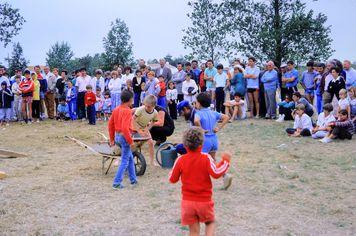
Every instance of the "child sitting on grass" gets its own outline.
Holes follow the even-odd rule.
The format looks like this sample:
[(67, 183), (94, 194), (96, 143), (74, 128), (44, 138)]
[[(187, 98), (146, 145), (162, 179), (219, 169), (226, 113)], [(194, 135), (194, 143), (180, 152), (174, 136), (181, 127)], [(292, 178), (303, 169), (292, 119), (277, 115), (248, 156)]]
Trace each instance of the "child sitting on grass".
[(279, 112), (279, 118), (275, 121), (278, 122), (282, 122), (285, 120), (293, 120), (292, 114), (292, 110), (295, 108), (295, 104), (293, 100), (291, 99), (289, 95), (286, 95), (285, 98), (285, 100), (279, 103), (278, 102)]
[(296, 107), (296, 114), (294, 118), (295, 119), (293, 128), (287, 128), (286, 131), (287, 132), (289, 136), (297, 137), (304, 136), (311, 136), (311, 133), (313, 128), (311, 118), (306, 114), (305, 113), (305, 108), (304, 104), (298, 104)]
[(328, 134), (329, 130), (328, 131), (328, 126), (330, 123), (335, 121), (335, 118), (333, 114), (332, 115), (333, 108), (332, 104), (328, 103), (323, 106), (323, 112), (318, 115), (317, 126), (313, 128), (312, 133), (312, 138), (316, 139), (323, 138)]
[(341, 140), (347, 139), (351, 140), (354, 132), (354, 127), (353, 123), (350, 118), (349, 120), (348, 113), (346, 110), (340, 110), (338, 113), (338, 117), (337, 121), (333, 122), (330, 123), (328, 127), (329, 127), (329, 132), (323, 139), (319, 140), (324, 143), (328, 143), (332, 141), (332, 139), (334, 139), (338, 138)]
[(124, 90), (121, 94), (121, 105), (114, 109), (108, 125), (110, 142), (110, 146), (114, 146), (115, 144), (120, 145), (121, 151), (121, 162), (114, 179), (112, 186), (114, 190), (121, 189), (124, 187), (122, 183), (124, 175), (127, 169), (131, 185), (137, 185), (137, 180), (132, 152), (133, 147), (134, 149), (134, 144), (133, 140), (131, 136), (132, 126), (132, 115), (131, 106), (133, 102), (133, 95), (130, 91)]
[(69, 111), (68, 103), (67, 105), (66, 102), (64, 98), (60, 98), (59, 101), (59, 103), (57, 107), (57, 115), (56, 119), (60, 121), (67, 120), (71, 119), (70, 118)]
[(183, 143), (188, 153), (179, 157), (176, 161), (170, 174), (169, 179), (170, 183), (177, 183), (181, 177), (182, 187), (181, 218), (182, 225), (189, 225), (190, 235), (200, 235), (200, 223), (205, 223), (206, 227), (206, 235), (214, 235), (215, 226), (214, 202), (212, 199), (212, 184), (211, 177), (216, 179), (224, 175), (228, 169), (230, 164), (231, 155), (227, 153), (223, 153), (221, 162), (215, 165), (214, 161), (208, 154), (202, 153), (202, 147), (204, 139), (204, 134), (203, 130), (197, 127), (193, 127), (185, 132), (183, 138)]
[(246, 118), (246, 104), (244, 100), (242, 99), (242, 95), (239, 93), (235, 93), (234, 96), (234, 100), (228, 101), (223, 104), (224, 106), (228, 108), (229, 114), (231, 117), (229, 121), (229, 122), (233, 122), (236, 118), (241, 120)]
[[(153, 123), (157, 121), (158, 121), (158, 113), (155, 109), (156, 104), (157, 100), (155, 96), (153, 95), (150, 95), (146, 96), (143, 102), (144, 105), (136, 109), (134, 115), (134, 120), (133, 124), (134, 130), (138, 132), (141, 136), (147, 136), (151, 137), (149, 130), (151, 129)], [(148, 140), (149, 152), (150, 164), (154, 166), (154, 146), (153, 141), (154, 140), (150, 139)]]

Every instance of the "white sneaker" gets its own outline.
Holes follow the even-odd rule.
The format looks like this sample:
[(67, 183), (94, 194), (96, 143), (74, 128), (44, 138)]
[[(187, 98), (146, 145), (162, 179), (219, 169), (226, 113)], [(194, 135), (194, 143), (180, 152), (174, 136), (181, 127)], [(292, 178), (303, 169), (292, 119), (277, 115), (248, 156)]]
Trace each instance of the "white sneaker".
[(280, 114), (278, 120), (277, 118), (276, 122), (283, 122), (285, 117), (285, 115), (284, 114)]
[(322, 139), (320, 139), (320, 142), (325, 143), (329, 143), (333, 140), (331, 138), (325, 137)]

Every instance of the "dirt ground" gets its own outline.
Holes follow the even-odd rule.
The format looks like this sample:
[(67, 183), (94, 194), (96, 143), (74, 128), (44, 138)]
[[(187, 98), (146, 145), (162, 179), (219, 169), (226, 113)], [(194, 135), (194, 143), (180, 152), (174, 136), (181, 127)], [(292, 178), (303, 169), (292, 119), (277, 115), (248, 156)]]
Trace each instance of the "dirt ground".
[[(0, 130), (0, 148), (28, 153), (29, 157), (13, 159), (0, 159), (0, 169), (9, 175), (6, 179), (0, 180), (0, 235), (187, 235), (187, 228), (180, 225), (180, 184), (173, 185), (168, 183), (168, 170), (149, 166), (144, 176), (139, 178), (139, 187), (113, 191), (111, 187), (115, 171), (113, 168), (105, 177), (101, 172), (101, 158), (79, 147), (63, 136), (70, 135), (92, 144), (101, 139), (95, 132), (99, 131), (107, 133), (106, 124), (102, 122), (95, 126), (89, 126), (79, 121), (73, 123), (65, 122), (46, 121), (40, 124), (25, 125), (15, 124)], [(329, 144), (322, 144), (309, 138), (288, 138), (284, 131), (292, 122), (279, 124), (273, 121), (257, 120), (247, 120), (230, 124), (219, 133), (220, 150), (228, 150), (234, 153), (231, 172), (234, 177), (233, 184), (228, 191), (220, 190), (222, 180), (214, 181), (214, 194), (217, 222), (217, 235), (356, 235), (356, 191), (356, 141), (333, 142)], [(179, 142), (183, 131), (188, 125), (182, 120), (176, 123), (176, 133), (168, 139), (173, 142)], [(147, 145), (144, 149), (147, 158)], [(126, 178), (124, 184), (128, 184)]]

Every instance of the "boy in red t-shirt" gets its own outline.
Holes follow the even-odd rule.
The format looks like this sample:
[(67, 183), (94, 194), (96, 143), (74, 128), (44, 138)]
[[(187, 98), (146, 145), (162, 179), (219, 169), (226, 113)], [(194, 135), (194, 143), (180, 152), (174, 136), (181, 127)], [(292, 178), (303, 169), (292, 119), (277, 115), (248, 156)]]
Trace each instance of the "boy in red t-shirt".
[(162, 106), (160, 107), (166, 108), (167, 104), (166, 106), (166, 85), (164, 79), (165, 78), (161, 75), (158, 77), (159, 83), (155, 86), (160, 87), (160, 92), (158, 94), (157, 101), (157, 105)]
[(22, 109), (22, 115), (26, 123), (31, 123), (32, 121), (32, 101), (34, 89), (35, 88), (34, 83), (31, 78), (31, 73), (28, 69), (24, 71), (24, 76), (25, 78), (20, 82), (19, 87), (19, 94), (21, 94), (22, 100), (21, 111)]
[(108, 125), (110, 142), (110, 146), (114, 146), (116, 142), (121, 148), (121, 162), (113, 182), (113, 189), (121, 189), (124, 187), (122, 183), (125, 172), (128, 170), (131, 185), (136, 185), (137, 181), (134, 162), (132, 153), (132, 149), (135, 147), (131, 135), (132, 129), (132, 113), (131, 106), (133, 103), (133, 93), (124, 89), (121, 94), (121, 105), (114, 109), (110, 118)]
[(92, 90), (92, 86), (87, 84), (86, 89), (87, 90), (84, 97), (85, 105), (87, 113), (87, 117), (89, 121), (89, 125), (95, 125), (96, 123), (96, 108), (95, 110), (96, 97), (95, 93)]
[(216, 165), (214, 161), (210, 155), (201, 152), (202, 146), (204, 139), (204, 133), (202, 129), (194, 126), (185, 132), (183, 138), (183, 144), (187, 150), (187, 154), (180, 156), (176, 161), (170, 174), (169, 181), (172, 183), (177, 183), (181, 177), (182, 187), (181, 218), (182, 225), (189, 225), (190, 235), (199, 235), (200, 231), (200, 222), (205, 223), (206, 227), (206, 235), (213, 235), (215, 230), (215, 224), (214, 203), (212, 199), (212, 184), (210, 176), (216, 179), (224, 175), (228, 169), (230, 164), (231, 155), (227, 153), (223, 153), (221, 162)]

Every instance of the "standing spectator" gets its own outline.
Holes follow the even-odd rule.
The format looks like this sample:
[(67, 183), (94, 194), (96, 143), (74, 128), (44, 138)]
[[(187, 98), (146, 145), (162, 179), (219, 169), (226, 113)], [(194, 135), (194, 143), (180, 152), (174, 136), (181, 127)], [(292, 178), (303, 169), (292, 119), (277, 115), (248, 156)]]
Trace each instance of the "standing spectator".
[(155, 86), (158, 86), (160, 90), (157, 97), (157, 105), (165, 109), (166, 109), (166, 85), (165, 80), (163, 76), (164, 75), (160, 75), (159, 77), (158, 75), (158, 80), (159, 80), (158, 84)]
[(10, 83), (11, 85), (15, 83), (16, 81), (16, 76), (20, 76), (20, 82), (24, 77), (22, 75), (22, 70), (20, 69), (15, 69), (15, 75), (13, 75), (10, 79)]
[(313, 104), (314, 99), (314, 95), (315, 85), (314, 81), (315, 77), (319, 74), (315, 71), (314, 70), (314, 63), (313, 61), (309, 61), (306, 66), (307, 66), (307, 70), (303, 72), (302, 77), (300, 82), (305, 91), (305, 96), (308, 101), (312, 104)]
[(166, 95), (168, 103), (169, 113), (171, 117), (173, 120), (177, 120), (177, 98), (178, 94), (174, 84), (171, 80), (168, 84), (168, 89)]
[(196, 94), (198, 90), (198, 88), (194, 80), (191, 79), (191, 74), (189, 73), (185, 75), (185, 79), (186, 79), (183, 83), (182, 89), (184, 96), (184, 100), (189, 102), (191, 104), (195, 102), (196, 100)]
[(182, 90), (182, 85), (185, 79), (185, 77), (186, 73), (183, 71), (183, 67), (182, 63), (178, 63), (177, 66), (178, 71), (175, 73), (174, 73), (172, 77), (172, 81), (175, 83), (178, 94), (178, 100), (181, 101), (185, 98), (184, 97)]
[(333, 96), (328, 92), (329, 83), (333, 80), (333, 77), (331, 73), (331, 69), (335, 67), (337, 65), (332, 61), (328, 61), (327, 65), (326, 66), (326, 70), (321, 79), (321, 87), (323, 90), (323, 95), (322, 93), (323, 99), (323, 104), (331, 103), (332, 101)]
[(266, 105), (264, 93), (264, 83), (261, 81), (262, 77), (267, 70), (267, 64), (266, 64), (261, 72), (260, 71), (259, 78), (259, 105), (260, 103), (259, 116), (264, 118), (267, 113), (266, 109)]
[(89, 121), (89, 125), (95, 125), (96, 123), (96, 109), (95, 111), (96, 96), (94, 92), (93, 94), (92, 87), (90, 84), (86, 86), (86, 91), (84, 99), (87, 112), (87, 116)]
[(201, 92), (205, 92), (206, 90), (206, 85), (204, 77), (205, 74), (204, 73), (206, 68), (206, 64), (204, 63), (202, 63), (200, 67), (201, 71), (200, 69), (199, 80), (200, 93)]
[(325, 72), (325, 64), (323, 63), (318, 63), (317, 66), (317, 74), (314, 80), (315, 86), (316, 103), (318, 115), (319, 114), (322, 112), (323, 103), (323, 99), (322, 96), (324, 89), (321, 85), (321, 83), (322, 77)]
[(160, 91), (160, 87), (155, 85), (159, 84), (157, 83), (159, 82), (157, 78), (155, 78), (155, 73), (152, 71), (151, 71), (147, 73), (147, 76), (146, 83), (144, 88), (145, 92), (145, 96), (152, 95), (157, 96)]
[[(39, 101), (40, 107), (40, 115), (39, 119), (42, 120), (45, 118), (45, 98), (46, 94), (48, 90), (48, 84), (46, 79), (40, 74), (39, 74), (40, 75), (38, 78), (36, 74), (36, 77), (37, 79), (40, 84), (40, 103)], [(49, 107), (46, 106), (47, 108), (47, 113), (50, 114)], [(35, 100), (35, 95), (34, 97), (34, 102)], [(53, 109), (54, 109), (54, 105), (53, 104)], [(34, 78), (33, 80), (35, 81)], [(53, 78), (52, 76), (51, 78)], [(54, 110), (53, 111), (54, 114)], [(35, 118), (34, 116), (33, 118)], [(54, 103), (54, 100), (53, 101)]]
[(279, 84), (280, 88), (281, 100), (285, 100), (285, 98), (288, 92), (286, 86), (286, 82), (282, 82), (282, 79), (287, 70), (287, 64), (283, 63), (282, 64), (280, 67), (280, 70), (278, 74), (279, 78)]
[[(196, 60), (192, 60), (191, 64), (193, 73), (195, 74), (195, 78), (198, 80), (196, 81), (197, 85), (198, 85), (200, 81), (200, 75), (202, 71), (203, 70), (199, 69), (198, 65), (198, 61)], [(205, 68), (204, 69), (205, 71)]]
[(67, 81), (67, 87), (66, 97), (66, 101), (68, 105), (69, 118), (72, 120), (76, 120), (77, 118), (77, 88), (73, 86), (72, 81), (68, 80), (70, 81)]
[[(36, 73), (31, 73), (31, 77), (34, 84), (32, 107), (32, 118), (35, 120), (33, 121), (39, 122), (41, 118), (41, 82), (38, 80), (37, 75)], [(41, 78), (42, 81), (46, 81), (45, 79)]]
[(298, 91), (297, 86), (299, 80), (298, 79), (298, 72), (294, 67), (294, 62), (292, 61), (288, 61), (287, 64), (287, 70), (283, 77), (282, 78), (282, 82), (286, 83), (286, 91), (289, 96), (292, 96), (293, 93), (297, 91)]
[(165, 83), (168, 84), (168, 81), (170, 81), (172, 77), (172, 73), (170, 68), (166, 66), (166, 60), (162, 58), (159, 61), (160, 67), (155, 70), (155, 73), (157, 77), (162, 75), (164, 78)]
[(343, 66), (346, 74), (346, 89), (350, 89), (352, 86), (356, 87), (356, 71), (355, 69), (351, 67), (351, 62), (348, 60), (344, 60)]
[(97, 88), (101, 88), (100, 89), (102, 93), (105, 91), (105, 80), (102, 75), (103, 75), (103, 71), (101, 69), (97, 69), (96, 71), (95, 69), (95, 77), (92, 78), (92, 82), (91, 84), (94, 89), (95, 87), (95, 91)]
[(21, 97), (21, 92), (19, 86), (22, 79), (22, 75), (16, 75), (15, 79), (15, 83), (12, 84), (12, 92), (14, 96), (13, 110), (14, 118), (15, 120), (20, 121), (22, 120), (21, 107), (22, 100)]
[(56, 83), (56, 87), (55, 102), (56, 106), (55, 107), (57, 108), (59, 104), (59, 99), (61, 98), (65, 98), (65, 92), (66, 82), (68, 81), (67, 77), (68, 73), (68, 71), (64, 70), (61, 71), (61, 76), (57, 79)]
[(340, 76), (341, 71), (339, 67), (335, 67), (331, 68), (331, 74), (333, 78), (332, 79), (329, 83), (327, 90), (331, 97), (331, 102), (334, 96), (335, 95), (338, 101), (340, 99), (339, 97), (339, 93), (341, 89), (345, 89), (345, 83), (344, 78)]
[(111, 79), (108, 85), (109, 91), (110, 91), (111, 103), (112, 110), (113, 110), (121, 104), (121, 100), (120, 100), (122, 88), (122, 83), (121, 79), (118, 78), (118, 72), (116, 71), (112, 71), (111, 74)]
[[(47, 111), (48, 118), (50, 119), (54, 119), (55, 101), (55, 91), (56, 81), (58, 74), (58, 69), (54, 68), (53, 70), (56, 74), (56, 75), (50, 72), (50, 68), (48, 66), (44, 67), (44, 73), (40, 77), (38, 74), (36, 70), (37, 78), (41, 84), (41, 94), (40, 92), (41, 100), (41, 113), (42, 119), (44, 116), (44, 107), (46, 107)], [(44, 90), (44, 83), (48, 84), (46, 90)], [(47, 80), (46, 81), (45, 83), (42, 79), (43, 79)], [(40, 70), (39, 66), (36, 67)]]
[(217, 72), (214, 77), (214, 80), (216, 84), (216, 88), (215, 92), (216, 96), (216, 111), (220, 113), (221, 112), (225, 112), (224, 102), (225, 96), (224, 88), (225, 88), (228, 77), (226, 73), (222, 70), (224, 69), (222, 64), (218, 64), (220, 65), (217, 65)]
[(13, 95), (10, 88), (7, 86), (7, 82), (5, 81), (4, 80), (1, 84), (0, 97), (0, 123), (1, 125), (5, 125), (6, 124), (8, 126), (11, 119), (11, 106), (13, 99)]
[(191, 68), (191, 64), (190, 62), (186, 62), (185, 65), (185, 73), (188, 74), (188, 72), (191, 76), (191, 79), (195, 81), (196, 84), (198, 84), (199, 80), (198, 82), (198, 77), (196, 76), (194, 72)]
[(268, 63), (267, 61), (267, 70), (263, 75), (261, 79), (262, 82), (264, 87), (264, 94), (267, 112), (265, 118), (268, 119), (275, 119), (276, 117), (276, 92), (278, 81), (278, 74), (276, 70), (274, 70), (274, 65), (273, 61), (269, 61)]
[[(6, 71), (5, 67), (1, 66), (0, 67), (0, 84), (5, 81), (6, 82), (8, 87), (10, 87), (10, 81), (6, 75)], [(0, 91), (2, 90), (0, 87)]]
[(257, 118), (259, 117), (259, 103), (258, 99), (259, 89), (259, 77), (260, 71), (258, 67), (255, 66), (256, 60), (254, 57), (249, 57), (248, 61), (248, 65), (245, 70), (244, 77), (247, 81), (247, 92), (248, 98), (249, 104), (248, 102), (250, 113), (250, 118), (252, 118), (254, 114), (254, 110)]
[(25, 79), (20, 82), (19, 86), (20, 92), (21, 90), (22, 102), (22, 115), (26, 123), (30, 122), (31, 124), (32, 120), (32, 101), (34, 88), (34, 84), (31, 78), (31, 73), (29, 70), (25, 70), (24, 73)]
[(142, 91), (141, 88), (143, 83), (145, 83), (145, 79), (142, 75), (142, 74), (141, 70), (136, 70), (136, 75), (133, 79), (132, 81), (134, 94), (134, 107), (139, 107), (140, 105), (140, 96)]
[(78, 89), (77, 102), (78, 110), (77, 114), (79, 119), (84, 119), (86, 118), (85, 101), (84, 99), (86, 91), (86, 86), (90, 84), (91, 78), (88, 74), (87, 76), (87, 72), (86, 68), (81, 68), (80, 71), (80, 76), (76, 79), (76, 83), (75, 85)]
[(132, 80), (134, 76), (134, 74), (132, 72), (132, 68), (129, 66), (128, 66), (124, 68), (124, 75), (122, 75), (122, 82), (124, 86), (122, 87), (127, 87), (127, 81), (129, 80), (133, 81)]
[(108, 86), (109, 83), (111, 79), (111, 72), (110, 71), (106, 71), (105, 74), (105, 80), (104, 78), (105, 86), (105, 91), (109, 91)]
[(214, 78), (217, 73), (217, 69), (214, 66), (214, 64), (212, 60), (208, 60), (207, 63), (207, 67), (204, 72), (204, 78), (206, 82), (206, 91), (210, 93), (211, 95), (212, 100), (212, 104), (214, 104), (215, 98), (215, 83)]

